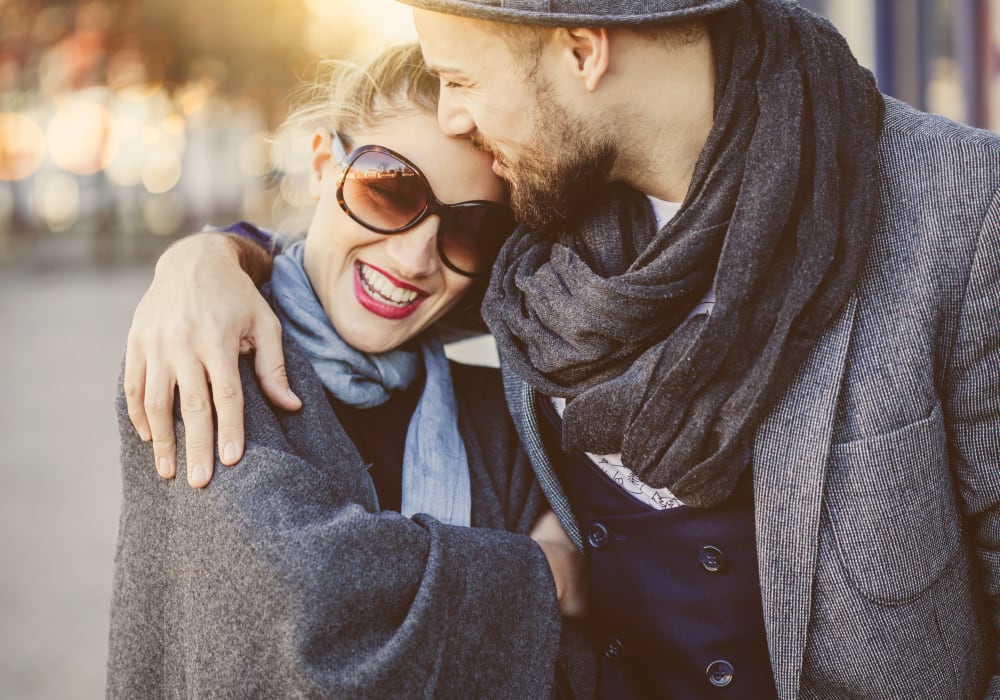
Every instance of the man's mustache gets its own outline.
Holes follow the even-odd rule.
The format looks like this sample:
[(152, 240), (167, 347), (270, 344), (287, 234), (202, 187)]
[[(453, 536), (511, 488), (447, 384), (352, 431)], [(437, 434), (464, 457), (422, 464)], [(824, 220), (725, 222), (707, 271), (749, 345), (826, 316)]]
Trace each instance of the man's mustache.
[(493, 146), (481, 135), (477, 133), (471, 136), (470, 140), (473, 146), (477, 149), (492, 156), (502, 166), (506, 166), (505, 160), (500, 152)]

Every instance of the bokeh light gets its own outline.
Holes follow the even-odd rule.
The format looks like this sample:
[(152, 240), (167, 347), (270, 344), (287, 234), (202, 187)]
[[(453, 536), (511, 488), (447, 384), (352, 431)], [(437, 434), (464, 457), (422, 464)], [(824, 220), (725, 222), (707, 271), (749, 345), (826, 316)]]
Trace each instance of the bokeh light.
[(32, 195), (35, 212), (44, 222), (50, 231), (57, 232), (67, 231), (77, 219), (80, 212), (80, 189), (76, 180), (69, 174), (56, 171), (39, 176), (35, 181)]
[[(75, 97), (61, 97), (56, 100), (56, 109), (47, 127), (47, 139), (50, 156), (59, 167), (68, 172), (79, 175), (89, 175), (101, 171), (106, 164), (106, 153), (111, 117), (107, 108), (93, 99)], [(106, 96), (99, 94), (94, 96), (98, 99)]]
[(178, 154), (172, 149), (166, 146), (160, 146), (149, 151), (143, 164), (141, 177), (143, 185), (150, 194), (160, 194), (170, 191), (180, 180), (182, 169), (181, 160)]
[(0, 244), (25, 234), (80, 231), (89, 234), (114, 226), (114, 234), (129, 238), (146, 233), (162, 237), (242, 218), (277, 229), (301, 225), (301, 212), (311, 209), (303, 164), (308, 162), (308, 141), (274, 147), (275, 132), (293, 103), (289, 97), (322, 57), (367, 60), (390, 43), (415, 40), (410, 8), (392, 0), (182, 0), (167, 4), (127, 0), (0, 0), (0, 185), (6, 183), (0, 219)]
[(26, 178), (33, 174), (41, 164), (45, 154), (44, 135), (41, 127), (34, 119), (24, 113), (0, 113), (0, 180), (14, 181)]

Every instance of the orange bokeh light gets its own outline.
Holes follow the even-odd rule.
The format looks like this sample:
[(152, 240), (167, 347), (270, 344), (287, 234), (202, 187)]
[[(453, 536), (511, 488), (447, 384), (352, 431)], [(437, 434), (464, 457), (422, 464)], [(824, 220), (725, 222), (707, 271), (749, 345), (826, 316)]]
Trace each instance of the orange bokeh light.
[(29, 116), (19, 113), (0, 113), (0, 180), (13, 181), (29, 177), (36, 171), (42, 162), (45, 152), (45, 138), (41, 127)]

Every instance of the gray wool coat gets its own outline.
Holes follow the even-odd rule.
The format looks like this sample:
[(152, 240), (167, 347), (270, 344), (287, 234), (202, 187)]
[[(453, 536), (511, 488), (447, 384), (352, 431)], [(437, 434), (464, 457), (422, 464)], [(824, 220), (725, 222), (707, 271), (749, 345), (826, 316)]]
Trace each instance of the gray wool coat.
[[(378, 512), (367, 468), (335, 417), (319, 381), (301, 350), (286, 338), (285, 355), (290, 382), (304, 402), (299, 413), (278, 412), (264, 399), (247, 358), (239, 363), (245, 396), (246, 455), (231, 469), (216, 462), (214, 479), (204, 491), (190, 488), (182, 475), (169, 482), (156, 476), (150, 446), (140, 441), (128, 421), (123, 395), (118, 395), (123, 492), (111, 619), (107, 695), (114, 698), (547, 698), (553, 692), (562, 625), (547, 559), (526, 534), (545, 505), (505, 409), (498, 371), (452, 364), (460, 425), (470, 461), (473, 507), (471, 528), (450, 526), (420, 514), (411, 520), (393, 512)], [(588, 652), (567, 632), (558, 677), (574, 679), (577, 698), (585, 695), (593, 679)]]
[[(1000, 136), (915, 111), (889, 98), (879, 150), (879, 214), (870, 258), (852, 299), (822, 336), (792, 385), (756, 431), (753, 466), (758, 564), (769, 653), (778, 694), (782, 699), (858, 698), (941, 699), (1000, 697), (1000, 227)], [(511, 373), (504, 373), (508, 402), (544, 490), (571, 536), (581, 545), (579, 528), (539, 438), (534, 392)]]

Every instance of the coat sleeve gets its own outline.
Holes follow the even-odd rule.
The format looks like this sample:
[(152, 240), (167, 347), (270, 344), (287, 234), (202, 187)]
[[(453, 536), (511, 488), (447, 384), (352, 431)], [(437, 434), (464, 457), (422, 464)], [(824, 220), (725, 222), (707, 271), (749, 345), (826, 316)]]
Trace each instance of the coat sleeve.
[[(543, 553), (528, 537), (499, 530), (448, 526), (422, 515), (410, 519), (369, 507), (362, 488), (345, 477), (343, 464), (323, 464), (317, 454), (338, 462), (351, 459), (346, 452), (323, 448), (324, 435), (304, 454), (285, 439), (295, 430), (248, 424), (247, 454), (235, 469), (216, 464), (215, 480), (204, 490), (191, 489), (183, 478), (161, 481), (152, 467), (152, 451), (135, 437), (119, 396), (124, 494), (116, 567), (109, 656), (108, 697), (170, 696), (209, 697), (548, 697), (551, 692), (561, 627), (553, 582)], [(248, 397), (248, 414), (260, 408), (259, 398)], [(294, 426), (298, 415), (281, 419)]]
[(1000, 649), (996, 646), (1000, 635), (1000, 321), (1000, 191), (996, 191), (986, 213), (966, 288), (947, 384), (946, 401), (950, 445), (960, 496), (982, 574), (993, 629), (992, 654), (993, 664), (990, 697), (1000, 697)]

